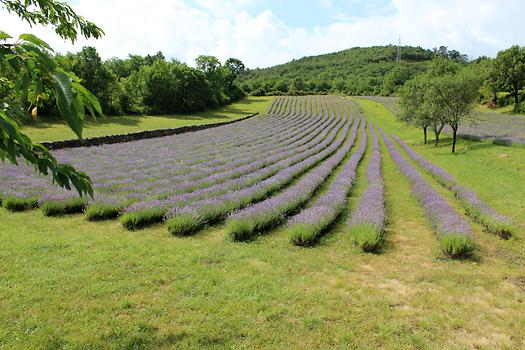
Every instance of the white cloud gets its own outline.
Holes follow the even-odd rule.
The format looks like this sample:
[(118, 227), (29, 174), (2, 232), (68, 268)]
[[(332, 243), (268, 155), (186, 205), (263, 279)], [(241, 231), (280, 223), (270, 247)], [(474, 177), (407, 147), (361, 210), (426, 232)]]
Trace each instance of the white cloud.
[[(198, 54), (212, 54), (223, 60), (229, 57), (239, 57), (249, 67), (273, 65), (303, 56), (336, 51), (355, 46), (366, 46), (395, 43), (400, 34), (404, 44), (422, 46), (428, 48), (443, 45), (465, 52), (473, 57), (484, 54), (493, 56), (499, 50), (514, 44), (525, 44), (518, 26), (525, 11), (525, 3), (521, 0), (464, 0), (460, 1), (446, 0), (392, 0), (393, 13), (359, 18), (341, 15), (335, 22), (327, 26), (310, 28), (304, 27), (292, 28), (275, 16), (269, 9), (255, 14), (249, 11), (257, 0), (234, 0), (217, 2), (209, 0), (196, 0), (197, 6), (193, 7), (183, 0), (149, 0), (146, 6), (141, 0), (78, 0), (74, 7), (77, 12), (101, 26), (107, 34), (100, 40), (81, 40), (74, 46), (60, 39), (50, 29), (38, 28), (33, 30), (60, 51), (75, 51), (86, 45), (94, 45), (104, 58), (113, 56), (124, 57), (129, 53), (144, 54), (162, 51), (167, 56), (191, 63)], [(30, 30), (18, 18), (3, 14), (0, 27), (13, 35)], [(331, 2), (321, 0), (319, 11), (323, 10), (322, 6)]]

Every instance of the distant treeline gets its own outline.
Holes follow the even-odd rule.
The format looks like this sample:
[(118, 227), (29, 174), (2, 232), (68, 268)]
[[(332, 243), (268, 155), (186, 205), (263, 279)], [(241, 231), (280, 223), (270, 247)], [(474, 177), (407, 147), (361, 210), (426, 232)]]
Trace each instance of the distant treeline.
[[(164, 114), (201, 111), (223, 105), (243, 98), (245, 94), (237, 82), (237, 76), (245, 71), (244, 64), (239, 59), (231, 58), (222, 63), (214, 56), (199, 56), (196, 60), (195, 68), (174, 60), (167, 60), (161, 52), (147, 56), (131, 55), (126, 59), (114, 58), (103, 61), (94, 47), (85, 47), (79, 52), (56, 56), (57, 60), (65, 68), (75, 73), (82, 81), (83, 85), (97, 97), (104, 113), (109, 115), (132, 114)], [(43, 94), (39, 101), (39, 116), (43, 117), (57, 115), (53, 94)], [(16, 114), (19, 121), (30, 118), (28, 111), (22, 111)], [(0, 91), (0, 99), (6, 101), (10, 99), (9, 90)], [(19, 95), (11, 98), (20, 98)]]
[(306, 57), (283, 64), (267, 68), (248, 70), (240, 77), (244, 91), (255, 95), (328, 93), (333, 92), (354, 95), (390, 95), (396, 92), (399, 87), (414, 76), (425, 71), (429, 62), (439, 54), (438, 50), (455, 60), (466, 60), (465, 56), (456, 51), (449, 51), (445, 48), (441, 48), (434, 51), (424, 49), (420, 47), (412, 47), (406, 46), (401, 48), (401, 60), (397, 63), (397, 46), (377, 46), (366, 48), (353, 48), (335, 53)]
[(404, 46), (400, 48), (400, 60), (397, 59), (398, 47), (393, 45), (362, 48), (358, 47), (334, 53), (306, 57), (268, 68), (247, 70), (238, 78), (243, 90), (251, 95), (292, 95), (338, 93), (353, 95), (380, 95), (385, 96), (396, 95), (404, 84), (417, 76), (428, 72), (434, 61), (444, 59), (458, 64), (473, 72), (481, 80), (480, 101), (500, 106), (511, 104), (515, 104), (517, 110), (525, 110), (525, 106), (521, 106), (519, 95), (525, 81), (525, 48), (516, 46), (500, 51), (495, 59), (483, 57), (470, 61), (468, 56), (456, 50), (451, 50), (444, 46), (430, 50), (419, 47)]

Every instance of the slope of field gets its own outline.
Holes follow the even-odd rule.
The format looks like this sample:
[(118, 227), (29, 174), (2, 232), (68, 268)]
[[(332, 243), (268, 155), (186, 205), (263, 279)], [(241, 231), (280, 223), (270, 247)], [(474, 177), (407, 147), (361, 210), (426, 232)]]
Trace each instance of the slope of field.
[[(170, 218), (179, 217), (184, 224), (196, 218), (197, 230), (190, 236), (168, 235), (165, 225), (152, 225), (135, 232), (128, 232), (117, 219), (90, 223), (83, 214), (45, 217), (39, 209), (13, 213), (0, 207), (0, 315), (0, 346), (27, 348), (326, 348), (524, 348), (525, 344), (524, 231), (524, 150), (460, 140), (456, 156), (449, 153), (447, 141), (438, 149), (420, 144), (418, 130), (401, 125), (382, 104), (368, 100), (325, 97), (277, 98), (268, 115), (207, 131), (193, 133), (192, 139), (170, 139), (126, 144), (132, 156), (125, 158), (116, 146), (74, 151), (87, 170), (94, 172), (99, 184), (107, 181), (108, 192), (137, 198), (148, 206), (170, 203)], [(443, 258), (433, 224), (412, 192), (413, 184), (398, 169), (384, 141), (393, 132), (422, 156), (446, 170), (500, 213), (509, 216), (515, 231), (508, 241), (487, 233), (463, 209), (453, 195), (411, 160), (398, 144), (394, 147), (444, 203), (469, 226), (476, 248), (473, 258), (457, 261)], [(386, 208), (385, 241), (376, 255), (364, 253), (355, 243), (347, 222), (370, 185), (368, 166), (380, 156)], [(221, 220), (230, 211), (227, 222), (240, 218), (249, 220), (256, 211), (256, 235), (246, 243), (231, 241)], [(323, 225), (307, 248), (293, 246), (286, 219), (294, 215), (294, 224)], [(201, 188), (184, 187), (188, 196), (148, 200), (147, 196), (184, 185), (188, 173)], [(177, 170), (151, 189), (142, 189), (143, 184), (160, 180), (155, 176), (172, 170)], [(33, 182), (28, 172), (20, 189), (27, 190)], [(204, 200), (188, 206), (181, 203), (203, 195)], [(307, 219), (322, 217), (328, 207), (331, 221)], [(372, 125), (384, 132), (378, 139)], [(116, 158), (121, 169), (112, 173)], [(259, 204), (247, 207), (249, 197)], [(349, 191), (348, 201), (339, 193)], [(203, 223), (201, 214), (211, 215)]]
[[(83, 133), (83, 137), (92, 137), (136, 132), (140, 131), (179, 127), (182, 126), (215, 123), (227, 121), (243, 117), (250, 114), (257, 113), (263, 113), (267, 110), (273, 101), (273, 97), (247, 97), (246, 99), (214, 110), (184, 115), (120, 116), (109, 116), (95, 120), (88, 118)], [(48, 141), (53, 141), (76, 138), (76, 136), (63, 121), (57, 120), (52, 122), (44, 121), (27, 125), (22, 128), (23, 132), (37, 142)]]
[[(504, 145), (525, 145), (525, 116), (515, 115), (510, 115), (499, 113), (482, 111), (476, 109), (472, 118), (465, 120), (460, 126), (458, 133), (461, 137), (476, 140), (487, 140)], [(376, 101), (381, 103), (394, 113), (400, 113), (399, 106), (399, 99), (395, 97), (362, 96), (362, 98)], [(443, 131), (446, 133), (453, 133), (448, 125)]]

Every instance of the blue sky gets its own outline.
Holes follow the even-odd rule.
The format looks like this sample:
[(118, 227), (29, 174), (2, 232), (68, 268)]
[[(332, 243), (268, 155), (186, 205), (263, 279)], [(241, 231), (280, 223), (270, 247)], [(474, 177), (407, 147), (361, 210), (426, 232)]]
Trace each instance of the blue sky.
[(78, 13), (102, 27), (107, 34), (100, 40), (80, 40), (74, 46), (60, 39), (47, 28), (29, 28), (14, 17), (1, 12), (0, 28), (14, 35), (24, 32), (32, 32), (42, 37), (61, 52), (78, 50), (85, 45), (95, 46), (103, 58), (124, 57), (131, 53), (144, 55), (161, 51), (167, 56), (192, 64), (197, 56), (203, 54), (216, 56), (223, 61), (229, 57), (239, 58), (250, 68), (270, 66), (288, 61), (294, 58), (343, 50), (351, 47), (394, 44), (401, 38), (402, 44), (431, 48), (444, 45), (467, 54), (473, 59), (481, 55), (495, 56), (497, 52), (514, 44), (525, 45), (525, 36), (521, 33), (525, 4), (524, 0), (340, 0), (299, 1), (271, 0), (75, 0), (70, 2)]
[[(291, 27), (301, 27), (312, 28), (318, 26), (327, 26), (334, 22), (344, 19), (359, 18), (382, 14), (390, 14), (394, 12), (391, 1), (387, 0), (372, 0), (366, 1), (346, 0), (300, 1), (271, 0), (269, 1), (257, 1), (246, 3), (244, 10), (252, 15), (256, 15), (266, 10), (270, 10), (275, 16)], [(199, 5), (199, 1), (188, 1), (188, 3), (204, 11), (210, 11), (204, 6)], [(219, 0), (216, 4), (220, 4)]]

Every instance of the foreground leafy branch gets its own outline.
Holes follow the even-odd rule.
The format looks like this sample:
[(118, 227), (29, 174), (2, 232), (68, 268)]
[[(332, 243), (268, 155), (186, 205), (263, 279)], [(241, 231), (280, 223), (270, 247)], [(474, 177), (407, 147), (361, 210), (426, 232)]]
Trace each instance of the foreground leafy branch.
[[(60, 115), (79, 138), (82, 138), (82, 132), (86, 111), (95, 118), (103, 115), (98, 99), (82, 85), (80, 79), (74, 74), (66, 70), (52, 57), (53, 49), (45, 42), (32, 34), (22, 34), (15, 40), (7, 33), (0, 30), (0, 67), (5, 75), (0, 83), (9, 88), (10, 99), (0, 94), (0, 160), (18, 164), (20, 158), (33, 165), (36, 171), (44, 175), (50, 174), (56, 184), (67, 189), (75, 188), (81, 196), (85, 194), (93, 196), (92, 182), (87, 175), (67, 164), (60, 164), (44, 146), (32, 142), (30, 138), (22, 133), (19, 126), (13, 117), (15, 113), (30, 113), (35, 119), (38, 115), (38, 108), (42, 101), (52, 97), (56, 103), (57, 109)], [(76, 14), (69, 5), (49, 0), (30, 0), (20, 1), (0, 0), (0, 8), (17, 15), (23, 20), (31, 24), (52, 25), (60, 37), (73, 41), (77, 39), (78, 31), (87, 38), (98, 38), (104, 34), (100, 28)]]

